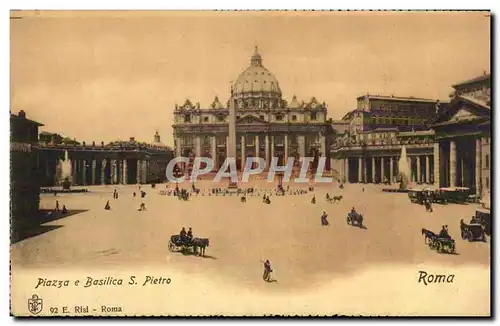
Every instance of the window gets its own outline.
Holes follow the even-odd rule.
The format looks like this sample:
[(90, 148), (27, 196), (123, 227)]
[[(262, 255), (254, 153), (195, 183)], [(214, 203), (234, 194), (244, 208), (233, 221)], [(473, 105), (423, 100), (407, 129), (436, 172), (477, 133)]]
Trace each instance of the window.
[(236, 115), (236, 120), (240, 119), (240, 118), (239, 114), (237, 117)]
[(485, 168), (489, 168), (489, 156), (490, 155), (486, 154), (485, 159)]
[(190, 123), (191, 121), (191, 116), (190, 114), (186, 114), (184, 117), (184, 122), (186, 123)]
[(261, 120), (265, 120), (265, 116), (264, 115), (260, 115), (259, 117)]
[(209, 117), (204, 117), (203, 120), (205, 122), (209, 122)]
[(296, 115), (292, 115), (292, 121), (297, 121), (297, 116)]
[(317, 115), (316, 112), (312, 112), (310, 116), (310, 118), (313, 122), (314, 121), (317, 119)]
[(283, 120), (283, 116), (281, 114), (277, 114), (276, 116), (276, 120), (278, 121), (282, 121)]
[(216, 117), (218, 118), (216, 119), (220, 122), (223, 122), (225, 120), (224, 117), (225, 116), (220, 115)]

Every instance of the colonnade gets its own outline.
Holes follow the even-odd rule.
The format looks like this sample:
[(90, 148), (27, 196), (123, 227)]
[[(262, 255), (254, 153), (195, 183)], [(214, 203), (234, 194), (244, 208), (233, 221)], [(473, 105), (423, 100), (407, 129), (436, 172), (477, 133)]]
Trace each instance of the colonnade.
[[(361, 156), (357, 157), (348, 157), (342, 159), (340, 171), (340, 178), (348, 182), (369, 183), (381, 183), (388, 182), (390, 183), (397, 182), (399, 173), (398, 168), (398, 164), (400, 157), (396, 156), (370, 156), (366, 157)], [(410, 175), (408, 176), (412, 182), (430, 184), (434, 181), (431, 173), (432, 155), (409, 155), (407, 158)], [(358, 169), (355, 173), (353, 169)]]

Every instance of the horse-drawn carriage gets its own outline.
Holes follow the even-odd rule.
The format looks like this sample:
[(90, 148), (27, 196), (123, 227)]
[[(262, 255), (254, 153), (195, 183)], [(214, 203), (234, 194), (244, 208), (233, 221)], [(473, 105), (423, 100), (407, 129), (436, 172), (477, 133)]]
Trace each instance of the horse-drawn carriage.
[(463, 219), (461, 219), (460, 223), (461, 235), (462, 239), (467, 240), (470, 242), (478, 240), (480, 241), (484, 241), (486, 240), (485, 235), (485, 226), (478, 221), (474, 219), (470, 224), (465, 223)]
[(168, 244), (168, 247), (171, 252), (187, 252), (191, 250), (193, 254), (198, 254), (198, 248), (200, 249), (199, 253), (200, 257), (205, 255), (205, 250), (209, 245), (209, 238), (196, 238), (182, 237), (178, 234), (172, 235)]
[(491, 234), (491, 210), (490, 210), (486, 208), (476, 208), (475, 219), (480, 222), (479, 223), (485, 227), (484, 231), (489, 237)]
[(443, 253), (455, 253), (455, 240), (448, 236), (444, 237), (434, 233), (431, 231), (426, 229), (422, 229), (422, 234), (425, 235), (425, 243), (432, 249), (434, 249), (438, 252)]
[(415, 188), (414, 189), (410, 189), (408, 192), (408, 196), (411, 202), (414, 203), (421, 204), (421, 205), (425, 203), (428, 198), (430, 197), (429, 192), (429, 191), (423, 189)]
[(347, 224), (349, 225), (361, 227), (363, 226), (363, 217), (361, 214), (354, 212), (350, 212), (347, 216)]

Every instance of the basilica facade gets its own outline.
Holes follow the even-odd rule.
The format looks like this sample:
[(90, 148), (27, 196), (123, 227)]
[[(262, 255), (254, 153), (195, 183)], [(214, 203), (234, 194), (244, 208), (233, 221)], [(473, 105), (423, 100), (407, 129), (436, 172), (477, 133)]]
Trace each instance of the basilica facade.
[[(183, 105), (175, 105), (173, 129), (174, 133), (175, 155), (193, 158), (197, 156), (209, 157), (214, 160), (214, 169), (217, 170), (225, 161), (228, 151), (228, 122), (230, 101), (234, 101), (236, 109), (236, 147), (237, 151), (236, 160), (238, 169), (243, 169), (247, 157), (259, 157), (264, 159), (268, 168), (272, 157), (278, 157), (281, 164), (285, 164), (288, 158), (310, 156), (318, 158), (329, 154), (327, 150), (329, 135), (333, 130), (331, 124), (327, 119), (327, 105), (313, 97), (306, 101), (300, 101), (294, 95), (289, 102), (284, 99), (277, 79), (263, 64), (263, 59), (256, 48), (250, 60), (250, 64), (238, 77), (232, 86), (232, 92), (226, 102), (222, 101), (216, 96), (211, 104), (207, 108), (186, 99)], [(329, 167), (329, 160), (327, 160), (327, 170)]]

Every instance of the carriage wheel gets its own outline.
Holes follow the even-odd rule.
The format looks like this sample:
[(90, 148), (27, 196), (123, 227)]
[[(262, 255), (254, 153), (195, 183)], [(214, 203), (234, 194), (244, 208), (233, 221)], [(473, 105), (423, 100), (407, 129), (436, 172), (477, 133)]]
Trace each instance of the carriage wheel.
[(351, 220), (350, 217), (347, 217), (347, 224), (350, 225), (351, 224)]
[(174, 252), (175, 250), (175, 245), (171, 242), (173, 241), (169, 241), (168, 246), (169, 251)]
[(474, 238), (472, 231), (469, 230), (467, 234), (468, 236), (468, 241), (471, 242), (475, 239)]
[(461, 234), (462, 239), (465, 240), (467, 238), (467, 234), (466, 230), (462, 229)]
[(436, 245), (436, 250), (441, 253), (443, 250), (443, 245), (439, 242), (437, 242)]
[(425, 244), (430, 246), (432, 242), (430, 238), (426, 237), (425, 238)]

